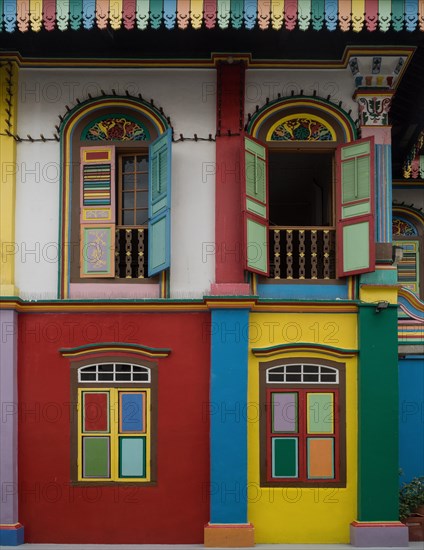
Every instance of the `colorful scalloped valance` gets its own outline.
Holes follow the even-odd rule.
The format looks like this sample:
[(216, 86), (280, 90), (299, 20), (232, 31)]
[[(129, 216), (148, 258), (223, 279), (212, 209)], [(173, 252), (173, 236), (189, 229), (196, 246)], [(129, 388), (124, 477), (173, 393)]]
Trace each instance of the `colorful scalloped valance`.
[(73, 30), (98, 28), (127, 29), (185, 29), (189, 27), (194, 29), (207, 28), (261, 29), (288, 30), (301, 29), (359, 31), (417, 30), (424, 31), (424, 0), (418, 0), (0, 0), (0, 30), (8, 32), (19, 32), (47, 30)]

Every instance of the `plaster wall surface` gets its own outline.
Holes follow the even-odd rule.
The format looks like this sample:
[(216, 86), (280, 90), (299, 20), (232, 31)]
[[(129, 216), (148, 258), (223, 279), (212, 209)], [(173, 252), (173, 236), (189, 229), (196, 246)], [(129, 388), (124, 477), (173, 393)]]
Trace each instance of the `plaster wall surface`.
[(337, 104), (342, 100), (342, 108), (347, 112), (352, 109), (351, 117), (355, 120), (357, 116), (357, 104), (352, 98), (354, 90), (354, 81), (350, 69), (319, 70), (308, 70), (304, 69), (292, 70), (283, 69), (273, 70), (246, 70), (246, 89), (245, 110), (246, 114), (255, 112), (256, 106), (263, 107), (268, 97), (270, 101), (277, 99), (279, 92), (283, 98), (293, 95), (300, 95), (302, 89), (305, 96), (312, 96), (315, 89), (317, 97), (326, 98), (330, 96), (330, 101)]
[[(215, 71), (203, 70), (194, 71), (178, 70), (61, 69), (49, 70), (22, 69), (20, 73), (17, 135), (52, 138), (59, 123), (59, 116), (66, 114), (66, 106), (74, 108), (77, 98), (81, 101), (88, 99), (88, 93), (93, 97), (101, 96), (102, 92), (125, 96), (126, 90), (132, 95), (141, 94), (148, 102), (152, 98), (155, 104), (163, 108), (165, 115), (170, 117), (176, 136), (208, 138), (209, 134), (215, 135)], [(17, 155), (17, 206), (15, 255), (16, 281), (22, 297), (32, 299), (53, 298), (57, 295), (59, 204), (61, 171), (60, 162), (60, 144), (55, 141), (30, 143), (19, 143)], [(214, 280), (214, 263), (209, 256), (209, 262), (202, 261), (202, 247), (214, 241), (214, 206), (215, 186), (214, 175), (215, 149), (214, 142), (186, 141), (173, 144), (173, 172), (171, 214), (172, 224), (171, 253), (172, 260), (171, 291), (174, 297), (200, 297)]]
[(414, 208), (419, 209), (424, 209), (424, 193), (418, 189), (416, 190), (412, 189), (410, 190), (394, 190), (393, 195), (394, 203), (399, 203), (405, 202), (405, 205), (410, 205), (412, 204)]

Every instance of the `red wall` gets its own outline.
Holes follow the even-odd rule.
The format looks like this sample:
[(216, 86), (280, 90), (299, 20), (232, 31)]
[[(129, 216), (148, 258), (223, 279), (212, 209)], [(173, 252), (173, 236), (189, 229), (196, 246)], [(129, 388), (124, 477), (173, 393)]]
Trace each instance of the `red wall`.
[[(209, 397), (209, 378), (210, 346), (208, 332), (209, 315), (205, 314), (21, 314), (19, 321), (19, 521), (25, 526), (25, 541), (36, 543), (132, 543), (145, 544), (176, 543), (202, 543), (204, 525), (209, 521), (209, 504), (206, 489), (209, 483), (209, 423), (203, 412)], [(110, 341), (139, 343), (152, 347), (166, 347), (172, 350), (168, 358), (159, 360), (158, 394), (157, 486), (151, 487), (71, 487), (70, 482), (70, 360), (61, 356), (58, 349)]]

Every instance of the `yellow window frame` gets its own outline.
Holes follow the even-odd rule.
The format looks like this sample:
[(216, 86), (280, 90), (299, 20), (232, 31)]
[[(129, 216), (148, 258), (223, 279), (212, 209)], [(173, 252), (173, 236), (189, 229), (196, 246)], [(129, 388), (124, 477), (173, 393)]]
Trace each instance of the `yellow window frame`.
[[(78, 416), (78, 458), (77, 463), (78, 477), (78, 481), (87, 482), (149, 482), (151, 478), (151, 398), (150, 388), (108, 387), (78, 387), (78, 402), (77, 406)], [(83, 437), (88, 435), (91, 437), (108, 437), (110, 444), (110, 477), (83, 477)], [(119, 437), (132, 438), (136, 438), (141, 437), (145, 437), (145, 477), (135, 477), (119, 476)], [(119, 395), (121, 391), (126, 394), (133, 393), (145, 393), (145, 415), (144, 430), (139, 432), (120, 432), (119, 406), (120, 400)], [(109, 431), (89, 432), (84, 432), (83, 428), (84, 416), (84, 393), (108, 393), (108, 409), (109, 417), (108, 421)]]

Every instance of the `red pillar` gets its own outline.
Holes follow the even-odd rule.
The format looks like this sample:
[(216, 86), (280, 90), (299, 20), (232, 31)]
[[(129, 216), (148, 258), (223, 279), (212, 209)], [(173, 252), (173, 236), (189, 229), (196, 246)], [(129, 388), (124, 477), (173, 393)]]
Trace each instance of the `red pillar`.
[(231, 62), (230, 56), (227, 61), (220, 61), (217, 65), (217, 127), (216, 150), (216, 227), (215, 231), (216, 259), (216, 284), (212, 286), (212, 294), (249, 294), (249, 285), (245, 283), (245, 276), (243, 266), (243, 249), (241, 183), (241, 156), (244, 127), (244, 108), (245, 64), (241, 62)]

